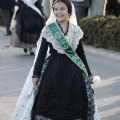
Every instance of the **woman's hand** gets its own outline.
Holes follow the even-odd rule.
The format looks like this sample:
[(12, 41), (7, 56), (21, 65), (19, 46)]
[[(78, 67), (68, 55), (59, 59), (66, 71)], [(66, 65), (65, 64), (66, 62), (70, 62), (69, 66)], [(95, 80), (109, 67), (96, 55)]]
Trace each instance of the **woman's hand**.
[(32, 78), (33, 84), (36, 85), (38, 81), (39, 78)]
[(89, 79), (91, 84), (95, 84), (93, 82), (93, 76), (90, 76)]

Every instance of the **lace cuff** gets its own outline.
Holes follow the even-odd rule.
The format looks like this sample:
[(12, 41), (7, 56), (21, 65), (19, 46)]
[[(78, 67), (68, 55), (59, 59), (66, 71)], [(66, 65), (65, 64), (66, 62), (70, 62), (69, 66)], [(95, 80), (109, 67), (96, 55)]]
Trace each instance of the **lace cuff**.
[(39, 76), (37, 75), (33, 75), (32, 78), (39, 78)]

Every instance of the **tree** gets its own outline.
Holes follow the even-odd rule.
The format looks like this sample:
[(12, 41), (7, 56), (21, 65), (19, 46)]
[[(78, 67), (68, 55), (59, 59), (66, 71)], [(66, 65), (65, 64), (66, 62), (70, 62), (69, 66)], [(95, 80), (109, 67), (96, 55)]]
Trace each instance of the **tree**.
[(91, 10), (90, 15), (91, 16), (101, 15), (105, 15), (105, 6), (106, 0), (92, 0)]
[(43, 10), (46, 16), (49, 17), (51, 9), (52, 4), (52, 0), (43, 0), (43, 4), (44, 4)]

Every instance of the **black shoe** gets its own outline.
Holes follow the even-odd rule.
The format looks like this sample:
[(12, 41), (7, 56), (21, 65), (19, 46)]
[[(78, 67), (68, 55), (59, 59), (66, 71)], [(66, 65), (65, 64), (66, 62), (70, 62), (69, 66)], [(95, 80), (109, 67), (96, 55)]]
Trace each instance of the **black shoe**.
[(26, 54), (27, 52), (27, 48), (25, 48), (23, 49)]
[(30, 55), (35, 55), (32, 49), (33, 48), (29, 48)]
[(35, 53), (34, 52), (30, 52), (30, 55), (35, 55)]

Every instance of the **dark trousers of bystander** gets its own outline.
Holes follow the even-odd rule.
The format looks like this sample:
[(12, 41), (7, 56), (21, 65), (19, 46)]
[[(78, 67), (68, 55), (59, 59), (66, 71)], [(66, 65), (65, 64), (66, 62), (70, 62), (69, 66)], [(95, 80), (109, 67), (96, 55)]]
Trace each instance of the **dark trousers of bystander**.
[(75, 7), (75, 10), (78, 23), (79, 21), (80, 20), (85, 17), (87, 17), (88, 13), (88, 11), (89, 7), (81, 6), (79, 2), (74, 2), (73, 0), (73, 3)]
[(4, 22), (6, 26), (6, 35), (10, 35), (11, 34), (10, 27), (11, 20), (12, 16), (12, 9), (11, 8), (9, 9), (1, 9), (2, 14), (3, 16)]

